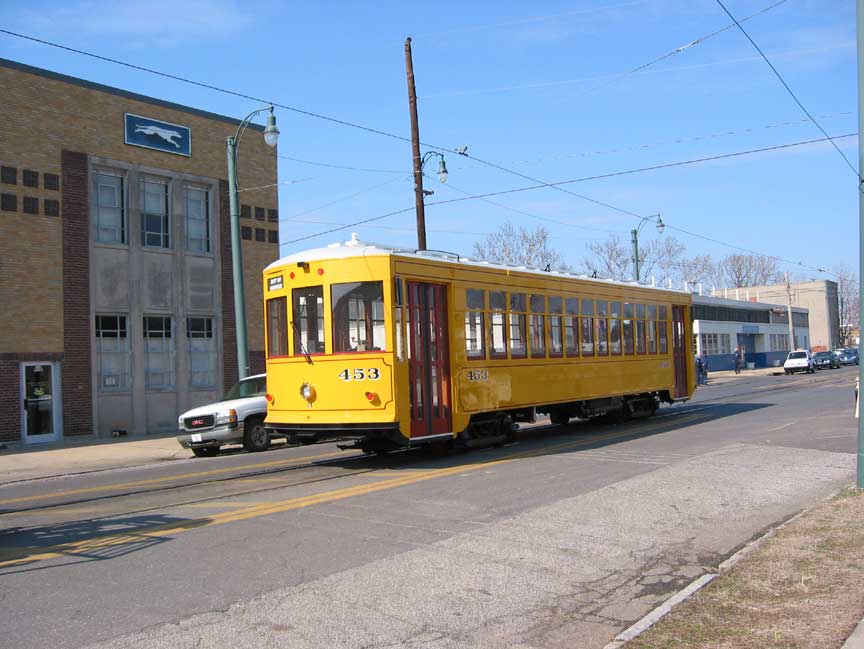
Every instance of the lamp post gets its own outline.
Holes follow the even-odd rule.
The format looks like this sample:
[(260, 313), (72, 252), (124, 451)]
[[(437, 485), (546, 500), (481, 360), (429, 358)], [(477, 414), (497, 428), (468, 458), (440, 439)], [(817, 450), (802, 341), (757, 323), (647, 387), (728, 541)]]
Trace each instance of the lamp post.
[(633, 256), (633, 270), (634, 280), (638, 283), (640, 280), (639, 254), (638, 247), (638, 236), (639, 232), (646, 222), (654, 222), (658, 233), (662, 234), (665, 229), (665, 225), (662, 220), (659, 214), (642, 217), (636, 228), (631, 231), (631, 237)]
[(238, 375), (239, 379), (245, 378), (249, 372), (246, 318), (240, 227), (239, 220), (239, 207), (238, 186), (236, 169), (237, 151), (242, 137), (252, 118), (269, 109), (264, 135), (265, 143), (272, 148), (276, 146), (279, 134), (272, 105), (251, 112), (241, 122), (234, 135), (226, 139), (230, 213), (232, 265), (237, 351)]

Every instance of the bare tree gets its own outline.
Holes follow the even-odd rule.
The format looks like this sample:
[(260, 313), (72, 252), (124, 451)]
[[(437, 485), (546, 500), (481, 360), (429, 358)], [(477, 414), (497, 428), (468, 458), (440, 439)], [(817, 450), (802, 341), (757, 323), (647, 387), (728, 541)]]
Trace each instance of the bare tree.
[(718, 286), (737, 288), (768, 285), (782, 281), (783, 277), (778, 268), (776, 259), (764, 255), (742, 254), (734, 254), (726, 257), (717, 264), (715, 280)]
[(498, 231), (487, 235), (485, 239), (479, 242), (475, 242), (473, 248), (473, 256), (479, 259), (498, 263), (520, 265), (532, 268), (547, 268), (564, 271), (570, 271), (569, 267), (563, 260), (562, 255), (550, 247), (549, 234), (545, 228), (538, 226), (533, 232), (521, 227), (517, 231), (512, 224), (507, 222)]
[(838, 289), (839, 339), (841, 344), (845, 346), (850, 345), (854, 342), (851, 335), (853, 331), (858, 329), (860, 314), (860, 305), (859, 282), (857, 275), (844, 265), (836, 266), (833, 272), (837, 279)]
[(581, 269), (585, 274), (616, 280), (626, 280), (631, 278), (632, 258), (631, 250), (622, 241), (617, 235), (612, 235), (607, 239), (600, 242), (592, 242), (585, 245), (590, 256), (582, 260)]

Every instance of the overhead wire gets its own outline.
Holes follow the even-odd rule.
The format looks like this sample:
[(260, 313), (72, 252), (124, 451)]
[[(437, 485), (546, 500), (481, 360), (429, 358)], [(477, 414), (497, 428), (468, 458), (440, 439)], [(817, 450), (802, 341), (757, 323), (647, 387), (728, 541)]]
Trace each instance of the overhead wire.
[(841, 156), (847, 165), (852, 171), (858, 179), (859, 183), (863, 181), (859, 172), (840, 149), (831, 137), (821, 125), (806, 108), (762, 50), (734, 16), (729, 11), (721, 0), (715, 0), (726, 14), (733, 20), (735, 24), (757, 51), (789, 94), (800, 108), (827, 139)]

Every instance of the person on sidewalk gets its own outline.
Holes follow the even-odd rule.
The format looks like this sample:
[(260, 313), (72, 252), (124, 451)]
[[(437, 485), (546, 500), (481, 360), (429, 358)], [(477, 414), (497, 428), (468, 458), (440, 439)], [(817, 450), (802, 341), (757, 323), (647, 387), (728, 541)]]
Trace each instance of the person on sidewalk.
[(702, 365), (702, 373), (703, 385), (708, 385), (708, 360), (707, 355), (703, 353), (700, 358)]
[(695, 367), (696, 369), (697, 386), (703, 384), (703, 372), (704, 370), (701, 358), (698, 354), (694, 356)]
[(739, 347), (735, 352), (733, 356), (734, 370), (735, 375), (740, 374), (742, 367), (741, 351)]

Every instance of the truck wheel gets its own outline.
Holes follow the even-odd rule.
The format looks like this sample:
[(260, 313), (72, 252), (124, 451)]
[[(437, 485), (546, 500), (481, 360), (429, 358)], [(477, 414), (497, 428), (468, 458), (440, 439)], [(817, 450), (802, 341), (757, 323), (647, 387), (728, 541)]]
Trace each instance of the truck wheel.
[(270, 445), (270, 437), (269, 433), (266, 429), (262, 419), (255, 417), (245, 420), (245, 429), (243, 443), (244, 448), (249, 452), (260, 452), (268, 449)]
[(199, 447), (191, 449), (195, 457), (211, 457), (215, 456), (219, 454), (220, 447), (216, 446), (214, 447)]

